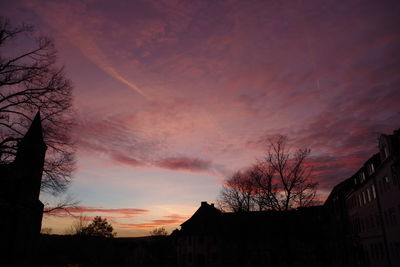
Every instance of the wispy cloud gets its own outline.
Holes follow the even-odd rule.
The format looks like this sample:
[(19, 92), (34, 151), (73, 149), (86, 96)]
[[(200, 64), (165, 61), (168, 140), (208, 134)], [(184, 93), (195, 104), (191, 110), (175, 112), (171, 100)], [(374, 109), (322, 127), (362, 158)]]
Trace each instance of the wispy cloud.
[[(75, 44), (81, 49), (84, 55), (85, 55), (104, 71), (112, 77), (126, 85), (131, 89), (142, 96), (148, 98), (148, 94), (147, 96), (142, 89), (141, 89), (134, 83), (121, 75), (111, 63), (110, 64), (100, 49), (96, 44), (94, 40), (89, 39), (91, 35), (85, 35), (85, 33), (79, 33), (76, 37), (75, 34), (77, 33), (72, 33), (75, 40)], [(72, 36), (68, 36), (69, 38)]]
[[(50, 216), (57, 216), (61, 217), (78, 216), (92, 213), (103, 214), (107, 214), (115, 218), (132, 218), (135, 216), (145, 214), (150, 211), (145, 209), (127, 208), (111, 208), (99, 207), (79, 206), (74, 207), (70, 207), (65, 209), (57, 209), (45, 215)], [(112, 215), (114, 215), (121, 215), (118, 217)]]
[(189, 218), (186, 216), (170, 215), (172, 216), (164, 216), (162, 217), (166, 219), (161, 219), (151, 220), (147, 222), (141, 223), (116, 223), (116, 228), (123, 229), (151, 229), (153, 228), (179, 224), (183, 222)]
[[(187, 173), (190, 180), (192, 173), (206, 173), (212, 175), (225, 175), (226, 168), (239, 169), (248, 165), (265, 152), (265, 136), (280, 134), (288, 135), (294, 148), (304, 145), (312, 149), (310, 163), (314, 165), (315, 176), (325, 191), (357, 170), (360, 164), (376, 151), (376, 140), (379, 133), (389, 133), (400, 125), (400, 84), (399, 33), (400, 17), (393, 1), (350, 1), (236, 1), (234, 5), (229, 1), (121, 1), (117, 5), (104, 2), (95, 5), (89, 1), (23, 1), (25, 10), (40, 17), (37, 21), (50, 24), (63, 47), (67, 47), (66, 55), (75, 55), (74, 63), (79, 73), (76, 89), (79, 114), (78, 125), (74, 131), (79, 151), (90, 157), (104, 156), (123, 171), (130, 173), (137, 168), (149, 168)], [(107, 84), (100, 90), (92, 84), (103, 80), (97, 69), (100, 69), (144, 98), (119, 89), (114, 83)], [(87, 58), (98, 68), (80, 69), (81, 62), (88, 66)], [(85, 56), (74, 54), (71, 44)]]
[(160, 160), (155, 163), (155, 165), (160, 167), (163, 168), (174, 170), (180, 170), (201, 171), (205, 171), (209, 170), (212, 166), (212, 162), (208, 160), (204, 160), (196, 158), (180, 157), (172, 157), (168, 158), (165, 158)]
[(66, 39), (72, 44), (80, 49), (84, 55), (110, 76), (122, 83), (135, 92), (148, 99), (148, 95), (136, 84), (122, 75), (106, 56), (106, 52), (98, 45), (102, 43), (100, 31), (101, 27), (106, 27), (106, 21), (100, 21), (102, 19), (93, 14), (82, 16), (76, 11), (78, 10), (87, 8), (83, 2), (66, 4), (61, 2), (54, 2), (48, 3), (44, 8), (43, 3), (32, 1), (27, 4), (36, 11), (47, 23), (55, 28)]
[[(99, 119), (91, 115), (87, 117), (83, 116), (81, 121), (79, 121), (74, 132), (76, 133), (75, 138), (80, 149), (90, 153), (98, 153), (106, 155), (115, 163), (121, 164), (135, 168), (139, 167), (164, 169), (173, 171), (194, 172), (199, 172), (208, 173), (212, 175), (223, 175), (225, 170), (224, 166), (220, 164), (215, 164), (212, 160), (186, 155), (168, 156), (175, 152), (168, 150), (168, 144), (162, 140), (158, 140), (154, 137), (144, 135), (140, 132), (136, 132), (129, 127), (130, 122), (126, 120), (121, 119), (117, 116)], [(126, 117), (122, 114), (122, 118)]]

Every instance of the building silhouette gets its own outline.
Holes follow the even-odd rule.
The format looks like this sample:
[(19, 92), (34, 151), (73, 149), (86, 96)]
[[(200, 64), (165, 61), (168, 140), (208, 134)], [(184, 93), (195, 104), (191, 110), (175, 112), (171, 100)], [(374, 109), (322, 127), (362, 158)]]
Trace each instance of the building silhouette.
[(330, 215), (331, 225), (336, 237), (334, 250), (339, 256), (335, 259), (340, 259), (336, 266), (400, 266), (400, 149), (400, 130), (396, 130), (392, 135), (381, 135), (379, 139), (379, 153), (375, 154), (365, 162), (361, 168), (351, 177), (335, 186), (325, 203), (325, 207)]
[(238, 212), (224, 213), (215, 208), (213, 204), (202, 202), (200, 207), (193, 216), (181, 225), (181, 230), (176, 230), (173, 234), (176, 243), (177, 257), (177, 266), (197, 267), (208, 266), (328, 266), (324, 242), (329, 238), (327, 228), (326, 217), (321, 206), (317, 207), (300, 208), (296, 210), (284, 211)]
[(40, 114), (38, 112), (26, 134), (19, 143), (15, 159), (11, 164), (0, 164), (0, 212), (1, 216), (0, 225), (1, 236), (0, 251), (5, 254), (0, 260), (0, 265), (5, 262), (17, 262), (21, 265), (32, 262), (33, 255), (38, 237), (40, 233), (43, 209), (43, 204), (39, 199), (46, 147), (43, 137)]
[(381, 135), (379, 141), (379, 152), (368, 159), (354, 175), (335, 186), (323, 206), (300, 208), (295, 210), (224, 213), (215, 208), (213, 204), (202, 202), (198, 210), (186, 221), (181, 226), (181, 230), (175, 230), (171, 236), (175, 239), (177, 266), (184, 267), (221, 266), (352, 266), (390, 267), (400, 266), (400, 130), (396, 130), (393, 135)]

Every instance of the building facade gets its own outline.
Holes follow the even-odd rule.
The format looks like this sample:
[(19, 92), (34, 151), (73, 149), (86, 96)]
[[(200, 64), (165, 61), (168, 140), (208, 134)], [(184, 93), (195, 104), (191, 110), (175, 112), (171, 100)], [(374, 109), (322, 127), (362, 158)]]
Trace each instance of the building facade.
[(381, 135), (379, 142), (379, 152), (367, 160), (363, 165), (353, 176), (336, 186), (324, 204), (330, 215), (330, 220), (337, 234), (336, 246), (334, 250), (340, 257), (340, 266), (400, 266), (400, 182), (399, 178), (400, 168), (400, 133), (398, 129), (393, 135)]

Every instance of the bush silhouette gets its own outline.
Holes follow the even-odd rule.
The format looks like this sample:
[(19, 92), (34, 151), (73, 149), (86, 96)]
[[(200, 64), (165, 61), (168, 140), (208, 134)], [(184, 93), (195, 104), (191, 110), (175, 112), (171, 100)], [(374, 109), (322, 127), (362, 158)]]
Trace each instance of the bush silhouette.
[(117, 235), (114, 231), (113, 233), (113, 228), (111, 224), (107, 222), (106, 218), (102, 219), (100, 216), (96, 216), (93, 220), (88, 226), (84, 227), (78, 232), (77, 231), (77, 235), (88, 236), (102, 237), (111, 238)]

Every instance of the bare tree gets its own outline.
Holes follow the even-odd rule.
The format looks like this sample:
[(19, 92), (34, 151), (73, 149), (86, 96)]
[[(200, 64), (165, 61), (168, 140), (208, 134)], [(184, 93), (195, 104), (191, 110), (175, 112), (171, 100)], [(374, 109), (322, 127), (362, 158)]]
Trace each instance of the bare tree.
[[(36, 112), (40, 109), (44, 131), (44, 138), (48, 148), (45, 161), (42, 189), (55, 195), (65, 191), (70, 181), (74, 165), (74, 149), (69, 135), (72, 124), (72, 87), (70, 81), (66, 79), (62, 67), (57, 66), (56, 61), (57, 54), (52, 40), (45, 37), (35, 37), (35, 32), (32, 26), (28, 25), (12, 26), (7, 19), (0, 17), (0, 164), (13, 162), (19, 143)], [(28, 49), (26, 44), (31, 44)]]
[(277, 186), (273, 182), (274, 173), (273, 169), (266, 165), (265, 162), (259, 161), (248, 169), (247, 172), (248, 178), (253, 187), (252, 201), (254, 202), (254, 207), (259, 211), (271, 209), (274, 210), (278, 209), (278, 202), (276, 198), (277, 190)]
[(234, 212), (249, 211), (253, 209), (253, 203), (252, 199), (254, 191), (254, 188), (251, 180), (247, 173), (245, 173), (238, 171), (226, 180), (220, 192), (219, 201), (218, 200), (220, 207), (224, 210), (229, 210)]
[[(65, 230), (65, 234), (72, 235), (81, 235), (82, 232), (84, 228), (86, 228), (88, 225), (88, 217), (87, 217), (82, 214), (78, 216), (74, 216), (75, 218), (75, 220), (71, 226)], [(73, 216), (72, 214), (71, 216)]]
[(311, 176), (312, 167), (306, 164), (306, 159), (309, 155), (311, 150), (307, 148), (301, 148), (297, 150), (292, 154), (287, 145), (287, 137), (280, 135), (269, 139), (269, 146), (264, 161), (266, 170), (272, 178), (271, 187), (271, 198), (275, 204), (269, 208), (280, 210), (287, 210), (295, 207), (304, 206), (308, 206), (312, 204), (315, 197), (318, 184), (317, 182), (312, 181)]
[(43, 213), (46, 215), (52, 215), (57, 216), (58, 213), (59, 215), (60, 209), (64, 211), (72, 216), (74, 216), (70, 213), (69, 209), (74, 208), (76, 208), (80, 202), (70, 195), (66, 195), (65, 197), (61, 198), (62, 197), (57, 197), (58, 201), (51, 204), (47, 202), (44, 202), (44, 208)]
[(244, 172), (237, 172), (225, 182), (220, 193), (220, 206), (225, 210), (230, 210), (236, 212), (240, 211), (263, 210), (288, 210), (294, 208), (305, 206), (309, 206), (315, 204), (315, 199), (318, 183), (311, 180), (311, 174), (312, 168), (305, 162), (310, 153), (310, 149), (305, 148), (301, 148), (292, 153), (287, 144), (287, 137), (279, 135), (269, 139), (266, 156)]

